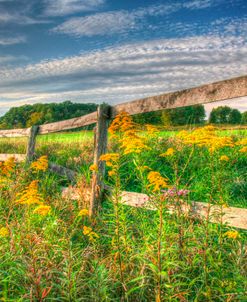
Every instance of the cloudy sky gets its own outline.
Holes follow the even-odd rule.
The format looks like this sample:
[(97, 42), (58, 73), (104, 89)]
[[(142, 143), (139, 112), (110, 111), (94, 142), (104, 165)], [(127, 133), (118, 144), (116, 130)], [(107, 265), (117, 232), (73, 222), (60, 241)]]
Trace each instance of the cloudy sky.
[[(165, 0), (161, 1), (139, 0), (0, 0), (0, 115), (7, 111), (10, 107), (41, 102), (57, 102), (68, 100), (79, 102), (106, 102), (114, 104), (156, 94), (174, 91), (228, 78), (247, 74), (247, 0)], [(242, 111), (247, 110), (247, 98), (241, 98), (228, 103)], [(207, 105), (208, 110), (213, 106)]]

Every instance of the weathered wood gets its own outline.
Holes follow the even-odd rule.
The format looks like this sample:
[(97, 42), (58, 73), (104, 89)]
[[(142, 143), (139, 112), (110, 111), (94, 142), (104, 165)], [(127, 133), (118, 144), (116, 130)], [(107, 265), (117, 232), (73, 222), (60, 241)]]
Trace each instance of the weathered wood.
[(24, 129), (16, 129), (4, 130), (0, 130), (0, 137), (22, 137), (29, 136), (30, 132), (30, 128), (26, 128)]
[(70, 181), (74, 182), (76, 180), (77, 176), (77, 172), (74, 171), (63, 166), (53, 163), (49, 163), (49, 170), (50, 170), (55, 173), (63, 177), (65, 177), (69, 179)]
[(98, 116), (96, 128), (95, 132), (94, 153), (94, 164), (97, 168), (97, 171), (93, 171), (92, 182), (92, 190), (90, 204), (90, 208), (89, 212), (91, 217), (95, 215), (103, 198), (104, 181), (105, 169), (105, 161), (99, 161), (100, 156), (106, 153), (107, 147), (107, 132), (108, 122), (109, 116), (110, 106), (106, 105), (107, 104), (103, 104), (98, 107)]
[(44, 134), (62, 131), (65, 130), (77, 128), (88, 125), (93, 124), (97, 122), (97, 112), (95, 112), (79, 117), (66, 120), (52, 123), (41, 125), (39, 129), (39, 134)]
[(27, 145), (26, 158), (27, 162), (31, 162), (33, 160), (35, 153), (36, 136), (37, 136), (39, 128), (39, 126), (32, 126), (30, 130), (30, 132)]
[[(181, 207), (183, 212), (191, 215), (196, 218), (201, 219), (205, 219), (207, 216), (208, 207), (210, 206), (210, 222), (215, 223), (220, 223), (220, 217), (221, 207), (214, 205), (209, 205), (208, 203), (200, 202), (192, 202), (192, 205), (185, 204)], [(227, 226), (234, 227), (241, 229), (247, 230), (247, 209), (243, 208), (231, 207), (222, 207), (222, 223)], [(129, 206), (134, 207), (144, 208), (148, 210), (156, 210), (153, 204), (149, 202), (149, 198), (147, 194), (124, 191), (121, 194), (120, 202), (125, 205)], [(64, 188), (61, 195), (65, 198), (66, 197), (76, 200), (80, 199), (81, 194), (77, 188), (69, 187), (71, 188)], [(174, 207), (169, 205), (168, 210), (171, 214), (174, 213)], [(111, 191), (110, 186), (105, 186), (105, 189), (109, 192)], [(83, 193), (88, 194), (86, 187)]]
[(26, 155), (24, 154), (0, 154), (0, 162), (3, 161), (5, 161), (10, 158), (14, 158), (16, 160), (14, 161), (20, 162), (25, 160), (26, 159)]
[(137, 100), (117, 105), (112, 108), (112, 113), (111, 117), (115, 116), (119, 113), (123, 111), (127, 112), (131, 115), (148, 112), (187, 106), (193, 105), (202, 104), (230, 99), (240, 97), (247, 96), (247, 75), (235, 78), (204, 85), (197, 87), (183, 90), (175, 92), (158, 95)]

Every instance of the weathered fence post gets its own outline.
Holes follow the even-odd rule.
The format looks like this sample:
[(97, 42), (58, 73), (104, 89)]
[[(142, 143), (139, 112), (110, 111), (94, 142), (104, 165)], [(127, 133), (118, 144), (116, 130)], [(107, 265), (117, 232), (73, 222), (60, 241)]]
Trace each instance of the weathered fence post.
[(106, 153), (107, 147), (107, 132), (110, 109), (110, 106), (106, 104), (103, 104), (99, 106), (97, 111), (98, 115), (97, 126), (96, 124), (94, 143), (94, 164), (97, 168), (97, 171), (93, 171), (92, 182), (92, 189), (91, 194), (90, 207), (89, 211), (90, 217), (94, 216), (97, 212), (100, 204), (101, 204), (103, 197), (104, 184), (105, 166), (105, 162), (99, 160), (100, 156)]
[(39, 127), (40, 126), (32, 126), (30, 129), (30, 133), (28, 139), (27, 149), (26, 154), (26, 160), (27, 162), (31, 162), (33, 160), (35, 151), (36, 137), (38, 133)]

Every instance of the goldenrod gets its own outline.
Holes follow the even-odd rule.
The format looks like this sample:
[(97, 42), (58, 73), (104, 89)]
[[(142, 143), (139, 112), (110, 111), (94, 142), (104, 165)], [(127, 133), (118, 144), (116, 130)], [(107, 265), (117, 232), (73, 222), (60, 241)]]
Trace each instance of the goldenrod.
[(41, 205), (39, 206), (35, 209), (34, 209), (33, 213), (38, 214), (44, 216), (48, 215), (51, 211), (51, 207), (46, 205)]

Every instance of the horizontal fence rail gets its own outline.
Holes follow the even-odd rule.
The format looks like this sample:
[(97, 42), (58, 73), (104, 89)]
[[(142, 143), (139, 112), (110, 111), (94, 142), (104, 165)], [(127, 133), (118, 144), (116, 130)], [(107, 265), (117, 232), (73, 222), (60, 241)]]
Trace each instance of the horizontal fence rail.
[(14, 158), (16, 160), (14, 161), (20, 162), (25, 160), (26, 159), (26, 155), (24, 154), (0, 154), (0, 161), (5, 161), (10, 158)]
[[(131, 115), (168, 109), (183, 107), (188, 106), (208, 103), (247, 96), (247, 75), (230, 79), (204, 85), (171, 93), (168, 93), (124, 103), (111, 107), (111, 112), (108, 118), (114, 118), (119, 113), (123, 111), (127, 112)], [(93, 124), (97, 122), (97, 111), (89, 114), (79, 117), (52, 123), (46, 124), (39, 126), (38, 134), (47, 134), (81, 127)], [(29, 136), (30, 128), (22, 129), (0, 130), (0, 137), (12, 137)]]
[(9, 137), (7, 138), (16, 137), (24, 137), (29, 136), (30, 132), (30, 129), (32, 128), (26, 128), (24, 129), (16, 129), (4, 130), (0, 130), (0, 137)]
[[(196, 218), (201, 219), (207, 218), (209, 212), (209, 221), (213, 223), (222, 223), (228, 226), (235, 227), (240, 229), (247, 230), (247, 209), (234, 207), (222, 207), (204, 202), (195, 202), (195, 201), (190, 204), (185, 204), (181, 207), (184, 214), (189, 214)], [(157, 210), (152, 204), (148, 202), (149, 196), (145, 194), (141, 193), (122, 191), (121, 194), (120, 203), (128, 206), (146, 209), (149, 210)], [(85, 199), (85, 197), (90, 196), (90, 191), (84, 188), (82, 193), (81, 189), (73, 187), (69, 187), (67, 188), (63, 188), (62, 193), (63, 198), (69, 198), (75, 200)], [(168, 207), (168, 212), (172, 214), (175, 212), (174, 206), (170, 205)], [(111, 188), (107, 186), (105, 188), (109, 195)]]

